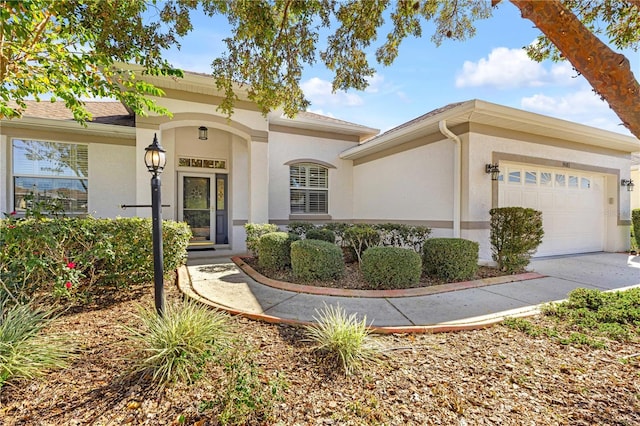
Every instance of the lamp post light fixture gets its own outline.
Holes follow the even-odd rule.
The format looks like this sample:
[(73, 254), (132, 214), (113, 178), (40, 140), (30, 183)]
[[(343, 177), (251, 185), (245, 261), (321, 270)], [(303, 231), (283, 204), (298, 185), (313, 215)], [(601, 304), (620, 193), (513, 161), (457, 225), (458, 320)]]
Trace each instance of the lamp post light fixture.
[(208, 128), (204, 126), (200, 126), (198, 129), (198, 139), (201, 140), (207, 140), (208, 138)]
[(621, 186), (626, 186), (628, 191), (630, 192), (633, 191), (635, 184), (634, 186), (633, 180), (629, 179), (621, 179)]
[(498, 164), (494, 164), (486, 164), (485, 167), (485, 171), (487, 174), (491, 174), (491, 180), (493, 181), (497, 181), (499, 177), (500, 172)]
[(149, 172), (152, 173), (151, 184), (152, 206), (152, 230), (153, 252), (154, 274), (154, 291), (156, 311), (161, 318), (164, 314), (164, 293), (163, 280), (164, 280), (163, 267), (162, 217), (161, 206), (161, 183), (160, 176), (166, 164), (166, 158), (165, 151), (158, 142), (157, 136), (155, 133), (152, 144), (145, 148), (145, 154), (144, 158), (145, 164)]

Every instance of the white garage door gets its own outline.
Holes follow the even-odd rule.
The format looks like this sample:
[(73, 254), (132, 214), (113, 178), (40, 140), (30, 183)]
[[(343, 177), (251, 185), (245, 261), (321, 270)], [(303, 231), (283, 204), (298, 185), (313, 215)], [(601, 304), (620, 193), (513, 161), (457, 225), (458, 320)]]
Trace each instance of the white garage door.
[(542, 211), (545, 236), (535, 256), (543, 256), (601, 251), (604, 249), (605, 210), (604, 189), (604, 176), (563, 169), (556, 169), (514, 164), (499, 164), (502, 172), (499, 183), (499, 207), (517, 206), (531, 208)]

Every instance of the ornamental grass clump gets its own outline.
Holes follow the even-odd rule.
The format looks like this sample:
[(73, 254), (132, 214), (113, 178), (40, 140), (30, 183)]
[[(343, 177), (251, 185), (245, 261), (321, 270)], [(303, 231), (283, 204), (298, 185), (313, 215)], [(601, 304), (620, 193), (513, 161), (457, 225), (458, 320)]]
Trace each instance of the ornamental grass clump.
[(142, 323), (142, 327), (136, 328), (128, 327), (130, 341), (135, 349), (130, 358), (133, 362), (133, 374), (140, 373), (150, 377), (152, 381), (160, 385), (178, 381), (191, 383), (199, 378), (205, 366), (224, 346), (229, 336), (228, 316), (220, 311), (213, 310), (204, 305), (192, 300), (186, 300), (181, 302), (168, 303), (163, 317), (158, 316), (155, 309), (143, 308), (138, 316)]
[(50, 370), (68, 367), (70, 361), (75, 355), (75, 347), (68, 338), (62, 335), (45, 335), (42, 330), (53, 320), (51, 311), (32, 309), (29, 305), (19, 304), (10, 305), (6, 300), (0, 300), (0, 387), (9, 380), (19, 378), (25, 378), (29, 379), (41, 376)]
[(359, 320), (356, 314), (347, 315), (343, 308), (339, 306), (325, 306), (323, 310), (317, 311), (318, 317), (314, 317), (317, 324), (306, 326), (305, 329), (308, 340), (315, 342), (315, 350), (321, 353), (326, 354), (343, 369), (344, 373), (348, 375), (355, 371), (360, 369), (365, 362), (375, 360), (378, 352), (371, 342), (370, 330), (366, 323), (366, 316)]

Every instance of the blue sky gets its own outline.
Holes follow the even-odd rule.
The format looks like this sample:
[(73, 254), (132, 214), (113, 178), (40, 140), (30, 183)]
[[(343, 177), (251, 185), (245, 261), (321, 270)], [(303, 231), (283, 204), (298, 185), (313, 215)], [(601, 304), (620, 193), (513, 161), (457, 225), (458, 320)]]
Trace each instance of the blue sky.
[[(371, 61), (378, 71), (367, 90), (331, 93), (332, 74), (320, 62), (306, 69), (301, 84), (306, 96), (311, 102), (310, 111), (379, 129), (385, 131), (432, 110), (453, 102), (474, 99), (479, 99), (576, 122), (625, 134), (630, 134), (620, 123), (618, 117), (592, 92), (591, 87), (582, 76), (578, 76), (569, 63), (535, 62), (529, 59), (522, 48), (534, 41), (538, 33), (531, 22), (521, 18), (518, 9), (509, 2), (501, 2), (490, 19), (476, 22), (476, 36), (464, 42), (447, 40), (438, 48), (429, 40), (434, 29), (429, 23), (423, 27), (423, 37), (419, 39), (408, 39), (401, 45), (399, 56), (389, 68), (375, 63), (373, 53), (383, 42), (385, 33), (372, 44)], [(210, 18), (203, 15), (193, 17), (194, 31), (181, 41), (182, 49), (167, 51), (167, 59), (176, 66), (185, 70), (206, 73), (210, 72), (210, 63), (225, 50), (222, 39), (229, 35), (226, 23), (221, 17)], [(640, 76), (640, 52), (625, 51), (636, 77)]]

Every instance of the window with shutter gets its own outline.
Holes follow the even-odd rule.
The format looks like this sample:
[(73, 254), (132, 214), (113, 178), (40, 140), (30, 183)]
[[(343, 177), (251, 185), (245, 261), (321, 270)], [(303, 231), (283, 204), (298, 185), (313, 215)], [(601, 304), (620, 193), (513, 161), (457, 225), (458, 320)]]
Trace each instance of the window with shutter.
[(309, 163), (302, 163), (290, 165), (290, 202), (291, 214), (324, 214), (328, 213), (328, 169), (320, 165)]

